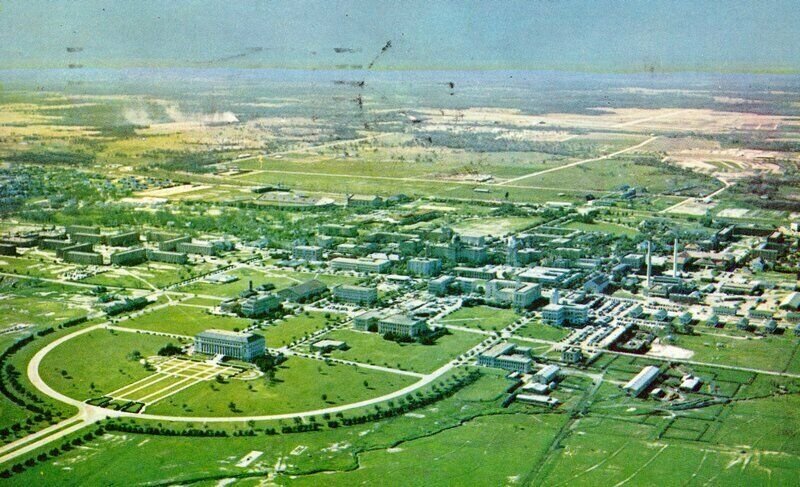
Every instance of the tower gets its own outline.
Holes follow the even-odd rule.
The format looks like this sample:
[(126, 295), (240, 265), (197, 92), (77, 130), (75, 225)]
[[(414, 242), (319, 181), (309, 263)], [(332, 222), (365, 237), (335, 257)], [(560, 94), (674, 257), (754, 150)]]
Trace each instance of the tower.
[(651, 287), (651, 273), (652, 269), (651, 250), (651, 243), (649, 240), (647, 243), (647, 289), (649, 290)]
[(678, 266), (677, 262), (678, 254), (678, 241), (677, 236), (674, 240), (673, 249), (673, 277), (677, 277), (678, 275)]
[(553, 304), (559, 304), (560, 297), (558, 288), (555, 288), (552, 293), (551, 296), (550, 303)]

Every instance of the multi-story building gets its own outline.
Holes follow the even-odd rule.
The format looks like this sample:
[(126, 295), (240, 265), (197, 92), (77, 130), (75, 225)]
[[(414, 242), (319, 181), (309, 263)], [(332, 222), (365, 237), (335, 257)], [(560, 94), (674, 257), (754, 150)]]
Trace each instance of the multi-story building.
[(437, 278), (433, 279), (428, 282), (428, 291), (433, 294), (438, 296), (442, 296), (448, 293), (450, 286), (455, 280), (454, 276), (445, 275)]
[(382, 316), (382, 313), (378, 311), (368, 311), (354, 317), (353, 322), (353, 329), (361, 331), (377, 331), (378, 322)]
[(131, 246), (139, 244), (140, 240), (140, 236), (139, 232), (133, 231), (129, 232), (120, 233), (115, 235), (109, 235), (105, 237), (107, 245), (117, 247), (124, 247)]
[(197, 334), (195, 338), (194, 348), (195, 352), (211, 355), (222, 355), (245, 361), (251, 361), (256, 358), (265, 355), (266, 351), (266, 342), (263, 336), (250, 333), (235, 332), (226, 330), (210, 329)]
[(69, 251), (64, 254), (64, 260), (67, 262), (85, 265), (103, 265), (103, 257), (101, 254), (93, 252), (77, 251)]
[(319, 246), (305, 245), (295, 245), (293, 248), (293, 257), (296, 259), (300, 259), (308, 261), (320, 261), (322, 258), (323, 248)]
[(503, 304), (509, 304), (518, 308), (526, 308), (541, 297), (541, 286), (533, 283), (521, 283), (514, 281), (492, 279), (486, 283), (486, 297), (488, 300)]
[(427, 331), (427, 327), (426, 322), (422, 319), (405, 314), (396, 314), (380, 319), (378, 323), (378, 333), (383, 334), (391, 333), (395, 335), (407, 337), (415, 337), (420, 335)]
[(411, 258), (407, 264), (408, 272), (415, 275), (424, 276), (433, 276), (438, 274), (441, 270), (441, 262), (439, 259), (421, 258)]
[(390, 261), (385, 259), (357, 259), (340, 257), (331, 260), (330, 263), (332, 268), (338, 270), (344, 270), (371, 273), (381, 273), (386, 271), (391, 265)]
[(110, 260), (112, 265), (129, 266), (136, 265), (143, 262), (147, 259), (147, 254), (145, 249), (140, 247), (117, 252), (111, 255)]
[(355, 285), (338, 285), (332, 288), (333, 295), (335, 299), (359, 305), (369, 305), (373, 304), (377, 301), (378, 297), (377, 289), (373, 287), (356, 286)]
[(219, 249), (218, 246), (211, 242), (197, 241), (188, 242), (184, 241), (176, 244), (175, 249), (178, 252), (189, 254), (194, 254), (212, 256), (217, 255)]
[(530, 356), (530, 349), (524, 347), (520, 347), (512, 343), (500, 343), (492, 347), (478, 356), (478, 364), (484, 366), (498, 368), (514, 372), (527, 373), (531, 371), (532, 363)]
[(156, 250), (147, 250), (147, 258), (152, 261), (179, 264), (184, 264), (188, 262), (188, 258), (186, 254), (177, 252), (164, 251)]
[(588, 313), (589, 309), (588, 305), (580, 304), (561, 304), (551, 303), (542, 308), (542, 319), (544, 323), (560, 326), (567, 324), (570, 325), (578, 325), (585, 324), (588, 320)]
[(279, 307), (281, 301), (278, 295), (272, 293), (253, 296), (243, 301), (241, 305), (241, 314), (246, 317), (257, 317), (262, 316), (268, 312)]
[(160, 240), (158, 244), (158, 249), (162, 251), (175, 251), (178, 244), (191, 242), (191, 236), (179, 236), (177, 237), (171, 237), (164, 240)]

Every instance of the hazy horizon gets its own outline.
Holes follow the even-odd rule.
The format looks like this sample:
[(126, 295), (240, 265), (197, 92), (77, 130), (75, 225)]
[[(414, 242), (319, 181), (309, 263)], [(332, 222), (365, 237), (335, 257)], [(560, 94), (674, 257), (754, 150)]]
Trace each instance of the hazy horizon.
[(748, 73), (800, 73), (800, 53), (793, 47), (800, 34), (800, 14), (794, 2), (783, 0), (760, 1), (758, 10), (745, 1), (673, 2), (554, 1), (506, 2), (499, 4), (406, 1), (393, 4), (347, 0), (328, 2), (243, 1), (232, 4), (215, 0), (164, 3), (151, 1), (129, 3), (95, 0), (58, 3), (35, 0), (12, 0), (0, 4), (0, 68), (91, 68), (174, 67), (214, 68), (400, 70), (516, 70), (606, 73), (673, 72)]

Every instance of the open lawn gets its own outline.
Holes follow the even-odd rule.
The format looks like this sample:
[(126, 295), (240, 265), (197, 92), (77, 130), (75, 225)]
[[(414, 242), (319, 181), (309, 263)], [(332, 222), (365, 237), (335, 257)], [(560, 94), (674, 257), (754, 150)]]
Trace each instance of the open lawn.
[(463, 307), (439, 320), (440, 324), (459, 326), (491, 331), (494, 330), (499, 330), (508, 326), (521, 317), (511, 309), (490, 307), (491, 306), (476, 306), (474, 307)]
[(147, 408), (147, 413), (175, 415), (206, 416), (265, 415), (322, 408), (354, 402), (382, 395), (415, 382), (413, 377), (345, 365), (327, 364), (323, 361), (298, 357), (291, 357), (280, 365), (272, 379), (266, 377), (249, 381), (231, 379), (223, 384), (213, 381), (198, 384)]
[(268, 348), (278, 348), (286, 345), (308, 334), (324, 328), (342, 315), (328, 313), (331, 319), (325, 317), (326, 313), (318, 312), (310, 312), (287, 317), (279, 322), (268, 325), (263, 329), (257, 332), (265, 336)]
[(337, 350), (330, 353), (332, 357), (424, 373), (432, 372), (452, 359), (476, 345), (486, 337), (482, 335), (457, 331), (439, 338), (435, 345), (423, 345), (416, 343), (399, 343), (383, 339), (381, 335), (374, 333), (359, 332), (350, 330), (337, 330), (323, 336), (326, 338), (345, 341), (350, 348), (343, 351)]
[[(701, 334), (703, 335), (678, 335), (675, 345), (679, 347), (689, 349), (695, 352), (691, 359), (695, 361), (737, 366), (774, 371), (784, 371), (789, 365), (793, 355), (793, 351), (798, 345), (798, 340), (789, 336), (772, 336), (761, 339), (757, 338), (741, 338), (726, 336)], [(793, 360), (792, 368), (800, 370), (800, 365)]]
[(213, 315), (201, 308), (185, 306), (178, 304), (159, 309), (128, 320), (119, 321), (119, 325), (128, 328), (191, 336), (207, 329), (213, 328), (229, 330), (243, 329), (249, 326), (253, 321), (236, 317)]
[(169, 342), (168, 338), (149, 335), (101, 330), (96, 330), (78, 336), (58, 346), (47, 355), (42, 362), (40, 371), (44, 381), (55, 389), (71, 397), (81, 400), (99, 396), (152, 374), (140, 362), (141, 357), (155, 355), (160, 348)]

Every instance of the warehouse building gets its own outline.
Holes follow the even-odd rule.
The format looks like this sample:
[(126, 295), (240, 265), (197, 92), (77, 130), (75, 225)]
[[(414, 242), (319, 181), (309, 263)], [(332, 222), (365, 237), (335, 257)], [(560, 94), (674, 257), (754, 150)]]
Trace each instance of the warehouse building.
[(630, 395), (634, 397), (638, 396), (657, 379), (660, 374), (660, 368), (653, 366), (646, 366), (633, 378), (623, 386), (623, 389)]

